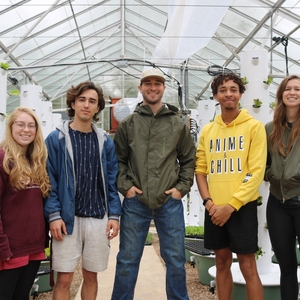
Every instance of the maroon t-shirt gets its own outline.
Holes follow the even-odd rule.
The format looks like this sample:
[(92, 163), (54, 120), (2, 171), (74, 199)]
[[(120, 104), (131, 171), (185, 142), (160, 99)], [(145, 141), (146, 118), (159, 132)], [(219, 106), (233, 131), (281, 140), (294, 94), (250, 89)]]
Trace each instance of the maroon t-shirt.
[(18, 190), (11, 187), (8, 176), (3, 169), (4, 150), (0, 149), (0, 260), (4, 260), (9, 257), (13, 258), (25, 255), (39, 253), (44, 251), (46, 234), (45, 233), (45, 222), (43, 208), (43, 200), (41, 190), (37, 185), (27, 186), (26, 189)]

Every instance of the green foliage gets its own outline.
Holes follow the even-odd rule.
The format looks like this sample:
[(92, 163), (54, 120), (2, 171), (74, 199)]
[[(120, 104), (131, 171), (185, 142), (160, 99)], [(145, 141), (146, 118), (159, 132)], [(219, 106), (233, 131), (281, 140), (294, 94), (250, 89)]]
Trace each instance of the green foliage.
[(276, 108), (275, 107), (275, 102), (273, 101), (269, 103), (269, 107), (272, 109)]
[(19, 96), (20, 94), (20, 90), (16, 89), (12, 90), (8, 93), (12, 96)]
[(269, 75), (268, 76), (268, 77), (266, 81), (262, 81), (266, 84), (269, 85), (273, 82), (273, 77)]
[(241, 103), (239, 101), (238, 103), (238, 108), (241, 109), (242, 107)]
[(242, 81), (244, 85), (248, 84), (249, 82), (246, 77), (242, 77), (241, 80)]
[(145, 243), (145, 244), (149, 244), (147, 245), (152, 244), (152, 233), (150, 232), (148, 232), (147, 237)]
[(258, 260), (261, 255), (262, 257), (265, 253), (266, 252), (262, 251), (262, 247), (258, 247), (258, 249), (255, 254), (256, 261), (257, 260)]
[(263, 102), (258, 99), (254, 99), (253, 102), (255, 104), (251, 105), (255, 108), (257, 108), (261, 107), (262, 103)]
[(262, 203), (263, 197), (261, 196), (260, 195), (257, 199), (257, 204), (258, 206), (262, 205)]
[(9, 70), (7, 69), (11, 66), (6, 62), (1, 62), (0, 65), (1, 68), (5, 70)]
[(186, 226), (185, 229), (185, 236), (199, 236), (204, 235), (204, 226)]
[(48, 259), (50, 256), (50, 248), (48, 247), (49, 248), (45, 248), (45, 254)]

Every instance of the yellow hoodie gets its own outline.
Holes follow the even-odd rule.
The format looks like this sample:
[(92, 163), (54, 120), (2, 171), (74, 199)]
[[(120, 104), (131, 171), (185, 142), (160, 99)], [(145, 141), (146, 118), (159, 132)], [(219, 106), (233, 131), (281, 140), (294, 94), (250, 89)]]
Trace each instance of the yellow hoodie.
[(264, 125), (249, 114), (247, 110), (242, 109), (236, 119), (227, 125), (223, 121), (221, 115), (217, 115), (213, 122), (204, 126), (201, 132), (196, 155), (196, 166), (195, 173), (207, 176), (210, 196), (215, 204), (221, 206), (229, 204), (237, 210), (249, 202), (254, 201), (259, 197), (259, 193), (258, 189), (263, 180), (265, 170), (267, 153), (266, 140), (266, 135)]

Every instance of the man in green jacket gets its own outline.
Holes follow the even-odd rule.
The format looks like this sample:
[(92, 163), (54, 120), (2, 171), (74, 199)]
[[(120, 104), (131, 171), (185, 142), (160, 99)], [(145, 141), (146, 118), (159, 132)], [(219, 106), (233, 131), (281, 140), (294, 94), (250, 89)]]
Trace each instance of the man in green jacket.
[(185, 258), (184, 238), (185, 234), (185, 225), (181, 198), (188, 193), (193, 182), (195, 162), (195, 146), (188, 128), (179, 115), (176, 107), (163, 103), (162, 99), (165, 88), (165, 79), (163, 74), (159, 69), (149, 68), (142, 73), (139, 89), (143, 97), (143, 101), (137, 105), (136, 110), (119, 124), (114, 140), (119, 164), (118, 189), (124, 196), (122, 216), (120, 226), (120, 248), (117, 258), (117, 265), (112, 300), (119, 300), (123, 299), (130, 300), (134, 298), (134, 291), (144, 246), (151, 220), (154, 219), (160, 242), (161, 255), (165, 262), (167, 271), (166, 276), (166, 291), (168, 299), (188, 300), (188, 296), (186, 287)]

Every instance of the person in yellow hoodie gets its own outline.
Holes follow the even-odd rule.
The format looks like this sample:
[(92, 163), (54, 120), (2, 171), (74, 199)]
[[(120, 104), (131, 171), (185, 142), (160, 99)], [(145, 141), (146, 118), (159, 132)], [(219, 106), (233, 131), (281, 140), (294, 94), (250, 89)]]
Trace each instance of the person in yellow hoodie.
[(255, 119), (244, 109), (239, 109), (238, 103), (245, 89), (240, 77), (233, 73), (217, 75), (213, 80), (211, 86), (214, 97), (219, 103), (221, 108), (221, 114), (216, 116), (215, 120), (202, 128), (196, 155), (196, 167), (195, 171), (198, 187), (206, 209), (205, 216), (204, 244), (205, 248), (214, 250), (216, 263), (216, 281), (219, 300), (230, 300), (233, 288), (233, 281), (231, 272), (232, 252), (236, 253), (241, 271), (246, 281), (246, 291), (248, 299), (257, 300), (263, 300), (263, 289), (256, 267), (255, 253), (258, 249), (258, 230), (257, 207), (258, 190), (263, 180), (267, 155), (265, 127), (261, 122)]

